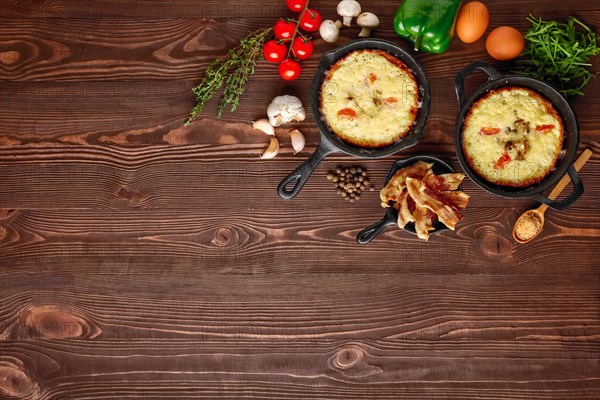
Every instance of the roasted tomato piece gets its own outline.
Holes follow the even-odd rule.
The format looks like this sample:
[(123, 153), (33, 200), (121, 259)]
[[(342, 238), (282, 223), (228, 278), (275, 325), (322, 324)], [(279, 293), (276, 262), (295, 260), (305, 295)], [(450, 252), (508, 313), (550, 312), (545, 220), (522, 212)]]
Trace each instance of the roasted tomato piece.
[(356, 111), (350, 108), (345, 108), (338, 111), (338, 115), (340, 118), (344, 118), (352, 120), (356, 119), (357, 115)]
[(482, 129), (481, 127), (480, 133), (486, 135), (494, 135), (500, 133), (501, 129), (496, 127), (483, 127)]
[(495, 169), (503, 169), (511, 160), (511, 158), (509, 154), (507, 153), (505, 153), (499, 158), (494, 166)]
[(537, 125), (536, 128), (536, 132), (541, 133), (547, 133), (551, 131), (551, 130), (555, 128), (555, 126), (551, 124), (547, 125)]

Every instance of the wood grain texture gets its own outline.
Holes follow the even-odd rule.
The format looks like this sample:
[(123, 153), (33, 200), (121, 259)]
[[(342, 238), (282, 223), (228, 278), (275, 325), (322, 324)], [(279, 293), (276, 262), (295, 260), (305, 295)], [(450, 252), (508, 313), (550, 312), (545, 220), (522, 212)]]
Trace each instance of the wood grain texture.
[[(543, 234), (528, 245), (518, 245), (511, 238), (512, 225), (522, 211), (536, 204), (529, 199), (508, 200), (487, 194), (467, 179), (463, 187), (472, 200), (456, 230), (433, 236), (427, 244), (391, 227), (366, 247), (355, 244), (356, 233), (383, 216), (375, 190), (353, 205), (340, 201), (325, 178), (326, 170), (357, 162), (367, 167), (372, 181), (379, 189), (392, 162), (414, 154), (432, 154), (460, 169), (454, 152), (453, 133), (457, 108), (452, 79), (467, 62), (484, 59), (506, 74), (514, 65), (491, 61), (481, 41), (468, 46), (456, 40), (444, 55), (416, 55), (426, 71), (432, 91), (432, 109), (419, 145), (384, 159), (362, 161), (338, 153), (327, 158), (293, 202), (280, 201), (275, 186), (314, 150), (320, 139), (311, 117), (297, 126), (306, 134), (307, 148), (293, 156), (286, 128), (276, 129), (283, 148), (278, 158), (264, 163), (257, 158), (268, 141), (248, 125), (262, 116), (274, 95), (293, 93), (306, 102), (309, 84), (321, 54), (337, 46), (317, 40), (315, 56), (303, 63), (303, 77), (288, 84), (276, 78), (276, 66), (260, 62), (237, 111), (216, 119), (214, 100), (191, 127), (181, 125), (194, 101), (191, 90), (210, 61), (233, 46), (248, 31), (272, 24), (281, 15), (288, 16), (283, 0), (250, 1), (0, 0), (0, 399), (62, 400), (101, 399), (458, 399), (600, 399), (600, 117), (600, 79), (591, 80), (584, 97), (571, 100), (581, 131), (580, 151), (586, 146), (595, 152), (581, 173), (586, 193), (566, 211), (548, 211)], [(529, 12), (549, 19), (577, 15), (599, 32), (600, 12), (594, 2), (544, 0), (486, 1), (492, 16), (491, 26), (509, 25), (525, 31)], [(409, 47), (393, 34), (391, 23), (397, 4), (362, 0), (363, 9), (379, 14), (383, 25), (374, 35)], [(312, 1), (326, 19), (334, 17), (337, 1)], [(344, 30), (339, 45), (356, 38), (358, 27)], [(466, 85), (472, 91), (485, 77), (476, 73)], [(600, 58), (595, 58), (591, 69), (600, 73)]]

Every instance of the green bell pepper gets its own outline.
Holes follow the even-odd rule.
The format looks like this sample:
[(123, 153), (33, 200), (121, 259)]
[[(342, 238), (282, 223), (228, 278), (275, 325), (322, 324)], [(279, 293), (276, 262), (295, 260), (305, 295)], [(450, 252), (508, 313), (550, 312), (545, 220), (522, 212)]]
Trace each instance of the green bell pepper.
[(445, 52), (449, 46), (454, 33), (455, 22), (460, 8), (461, 0), (404, 0), (397, 11), (394, 20), (394, 29), (397, 34), (413, 42), (415, 51), (422, 50), (427, 52), (439, 54)]

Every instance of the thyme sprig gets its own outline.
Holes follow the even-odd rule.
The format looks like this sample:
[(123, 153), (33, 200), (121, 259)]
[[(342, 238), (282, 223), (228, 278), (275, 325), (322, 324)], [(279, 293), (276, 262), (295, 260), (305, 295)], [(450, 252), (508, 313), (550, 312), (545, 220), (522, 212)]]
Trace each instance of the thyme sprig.
[(252, 32), (240, 40), (239, 45), (229, 51), (227, 55), (213, 60), (209, 65), (202, 80), (193, 90), (196, 98), (196, 102), (188, 118), (184, 123), (187, 127), (204, 109), (205, 105), (217, 92), (224, 85), (223, 95), (217, 106), (217, 113), (220, 118), (228, 104), (230, 108), (230, 112), (234, 112), (238, 105), (249, 78), (255, 71), (256, 62), (262, 53), (262, 47), (267, 38), (271, 35), (272, 28), (264, 28)]

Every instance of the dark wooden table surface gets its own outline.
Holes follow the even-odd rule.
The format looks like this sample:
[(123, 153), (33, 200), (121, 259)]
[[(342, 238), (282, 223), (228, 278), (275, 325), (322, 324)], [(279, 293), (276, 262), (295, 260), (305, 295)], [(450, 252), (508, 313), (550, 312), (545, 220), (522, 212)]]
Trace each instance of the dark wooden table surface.
[[(268, 140), (248, 127), (251, 120), (261, 117), (273, 96), (291, 92), (307, 102), (307, 88), (321, 53), (336, 46), (317, 41), (317, 55), (303, 63), (304, 75), (290, 85), (277, 78), (276, 67), (261, 61), (237, 112), (216, 120), (214, 102), (190, 128), (181, 125), (193, 103), (192, 88), (211, 59), (224, 53), (249, 31), (270, 25), (282, 14), (290, 16), (282, 0), (240, 1), (210, 0), (0, 0), (0, 399), (246, 398), (250, 399), (596, 399), (600, 397), (600, 81), (596, 78), (586, 89), (586, 96), (571, 101), (581, 128), (581, 147), (596, 152), (581, 174), (587, 191), (568, 211), (548, 213), (543, 236), (521, 247), (510, 238), (516, 215), (536, 204), (529, 200), (509, 200), (489, 195), (467, 180), (463, 186), (472, 199), (456, 231), (436, 236), (426, 243), (392, 228), (366, 247), (355, 244), (356, 232), (382, 216), (375, 191), (354, 205), (340, 201), (325, 178), (326, 170), (358, 161), (342, 154), (329, 157), (295, 200), (286, 203), (276, 195), (276, 184), (312, 152), (319, 140), (311, 117), (299, 125), (307, 137), (307, 148), (295, 157), (282, 129), (282, 153), (274, 160), (264, 162), (257, 159)], [(481, 41), (469, 46), (456, 40), (444, 55), (418, 54), (432, 88), (432, 107), (421, 144), (394, 156), (360, 163), (368, 168), (379, 189), (392, 161), (414, 154), (432, 154), (459, 168), (452, 139), (457, 105), (452, 84), (455, 74), (469, 62), (483, 58), (505, 73), (512, 64), (492, 62)], [(599, 31), (600, 9), (597, 2), (581, 0), (488, 0), (492, 27), (509, 24), (525, 32), (530, 11), (547, 19), (577, 15)], [(400, 43), (390, 26), (398, 2), (363, 1), (363, 8), (379, 14), (383, 27), (373, 35)], [(334, 18), (337, 1), (312, 1), (326, 18)], [(358, 28), (345, 30), (340, 45), (356, 37)]]

